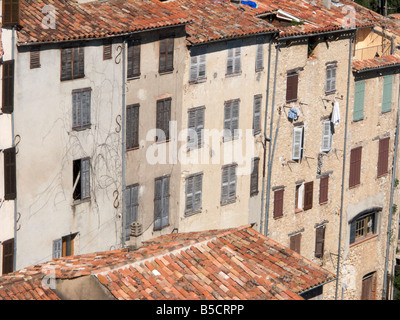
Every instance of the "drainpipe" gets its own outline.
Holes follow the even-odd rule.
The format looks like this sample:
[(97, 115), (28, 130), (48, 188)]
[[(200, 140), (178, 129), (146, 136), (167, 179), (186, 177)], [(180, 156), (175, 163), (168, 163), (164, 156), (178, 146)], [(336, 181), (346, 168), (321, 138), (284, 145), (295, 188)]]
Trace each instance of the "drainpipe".
[[(390, 196), (389, 215), (388, 219), (387, 236), (386, 250), (385, 263), (384, 272), (386, 273), (388, 268), (389, 253), (390, 245), (391, 228), (392, 224), (393, 210), (393, 197), (394, 193), (396, 176), (397, 158), (398, 145), (399, 123), (399, 118), (400, 96), (400, 80), (399, 83), (399, 90), (398, 103), (396, 119), (395, 145), (395, 150), (393, 162), (391, 189)], [(382, 300), (386, 299), (387, 286), (388, 286), (386, 274), (385, 273), (384, 278), (382, 296)]]
[(349, 53), (348, 68), (347, 91), (346, 104), (345, 127), (344, 138), (343, 157), (342, 172), (341, 195), (341, 199), (339, 221), (338, 248), (337, 262), (336, 281), (336, 285), (335, 300), (337, 300), (339, 279), (340, 263), (341, 252), (342, 230), (343, 207), (344, 189), (345, 174), (346, 156), (347, 137), (348, 115), (349, 104), (350, 86), (350, 80), (352, 60), (352, 55), (353, 37), (351, 37), (349, 43)]
[[(269, 145), (268, 158), (268, 162), (267, 185), (267, 190), (266, 201), (265, 214), (264, 235), (267, 236), (268, 234), (268, 222), (269, 212), (270, 196), (271, 174), (272, 168), (271, 147), (271, 143)], [(272, 133), (275, 108), (276, 83), (277, 75), (278, 60), (279, 52), (280, 48), (278, 43), (276, 46), (276, 57), (275, 61), (274, 80), (273, 92), (271, 112), (270, 129), (270, 137), (272, 137)]]
[(125, 196), (126, 182), (125, 178), (126, 152), (126, 136), (125, 132), (126, 128), (126, 117), (125, 112), (126, 108), (125, 103), (126, 105), (126, 40), (127, 39), (123, 38), (122, 47), (122, 234), (122, 247), (125, 248), (126, 211), (125, 202)]

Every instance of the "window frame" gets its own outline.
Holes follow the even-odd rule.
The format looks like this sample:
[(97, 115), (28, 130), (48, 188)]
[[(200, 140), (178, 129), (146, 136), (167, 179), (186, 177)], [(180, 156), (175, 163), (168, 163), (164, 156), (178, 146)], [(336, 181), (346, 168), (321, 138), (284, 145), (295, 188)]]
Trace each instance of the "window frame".
[[(357, 244), (373, 237), (378, 234), (378, 227), (379, 213), (383, 210), (380, 208), (373, 208), (363, 211), (357, 215), (351, 220), (349, 222), (350, 228), (350, 234), (349, 238), (350, 246)], [(371, 226), (367, 226), (369, 221), (371, 221)]]

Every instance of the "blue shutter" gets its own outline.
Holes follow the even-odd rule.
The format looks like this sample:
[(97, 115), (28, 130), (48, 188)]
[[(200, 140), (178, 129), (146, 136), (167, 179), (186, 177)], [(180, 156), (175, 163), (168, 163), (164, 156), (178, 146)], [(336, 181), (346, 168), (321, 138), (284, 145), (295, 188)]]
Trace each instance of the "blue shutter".
[(382, 105), (382, 113), (387, 112), (391, 110), (392, 96), (392, 91), (393, 75), (386, 75), (388, 76), (384, 76), (383, 92)]
[(358, 121), (363, 119), (364, 107), (365, 86), (365, 81), (360, 81), (355, 83), (354, 107), (353, 114), (353, 121)]

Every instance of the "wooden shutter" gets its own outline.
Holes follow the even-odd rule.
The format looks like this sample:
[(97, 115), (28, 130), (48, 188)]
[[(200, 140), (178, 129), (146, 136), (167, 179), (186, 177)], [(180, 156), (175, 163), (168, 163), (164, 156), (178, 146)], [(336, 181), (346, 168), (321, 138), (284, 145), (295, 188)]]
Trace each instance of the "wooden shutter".
[(389, 143), (390, 139), (388, 136), (387, 138), (381, 139), (379, 141), (378, 163), (377, 168), (377, 176), (379, 177), (387, 173), (388, 173), (388, 169), (389, 149)]
[(61, 238), (53, 241), (52, 257), (53, 259), (62, 257), (62, 240)]
[(108, 60), (112, 59), (112, 40), (104, 40), (103, 43), (103, 60)]
[(72, 79), (73, 53), (72, 48), (63, 48), (65, 49), (61, 49), (61, 81), (65, 80), (69, 80)]
[(326, 70), (326, 83), (325, 92), (328, 93), (335, 91), (336, 87), (336, 67), (328, 67)]
[(186, 204), (185, 213), (188, 213), (195, 212), (200, 209), (201, 209), (202, 193), (202, 181), (203, 175), (201, 174), (197, 174), (192, 176), (191, 176), (186, 179)]
[(222, 172), (221, 194), (221, 204), (226, 204), (232, 202), (236, 199), (236, 165), (228, 165), (230, 166), (223, 167)]
[(139, 146), (139, 137), (138, 139), (139, 133), (139, 104), (135, 104), (131, 105), (127, 105), (126, 123), (126, 149), (131, 149), (140, 147)]
[(317, 228), (316, 227), (316, 232), (315, 251), (315, 257), (320, 258), (322, 258), (324, 254), (324, 250), (325, 232), (325, 226), (321, 226)]
[(190, 81), (196, 81), (198, 77), (198, 62), (199, 56), (192, 56), (190, 60)]
[(258, 188), (259, 170), (259, 158), (254, 158), (252, 162), (252, 170), (250, 180), (250, 196), (253, 196), (258, 194)]
[(91, 120), (91, 88), (84, 88), (82, 89), (76, 89), (72, 91), (72, 128), (76, 130), (84, 129), (90, 126)]
[(309, 182), (304, 184), (304, 210), (307, 210), (312, 208), (313, 204), (313, 181)]
[(287, 83), (286, 98), (286, 102), (290, 102), (297, 101), (298, 83), (298, 74), (296, 73), (291, 73), (287, 74)]
[(160, 45), (159, 56), (159, 72), (165, 72), (172, 71), (173, 69), (173, 60), (174, 42), (174, 38), (172, 37), (168, 37), (170, 38), (165, 38), (160, 40), (159, 45)]
[(4, 27), (8, 27), (20, 25), (20, 0), (3, 0), (3, 5), (2, 10), (3, 16), (2, 20), (2, 24)]
[(376, 276), (375, 272), (370, 274), (363, 277), (362, 282), (362, 289), (361, 300), (375, 300), (376, 298)]
[(10, 239), (3, 242), (2, 247), (3, 245), (3, 253), (2, 270), (2, 275), (13, 272), (14, 266), (13, 268), (14, 262), (14, 239)]
[(234, 50), (232, 49), (228, 49), (227, 52), (227, 63), (226, 74), (232, 74), (234, 71)]
[(30, 69), (39, 68), (40, 68), (41, 64), (40, 63), (40, 47), (32, 47), (30, 53)]
[(81, 199), (85, 199), (90, 197), (90, 160), (88, 159), (82, 159), (81, 162)]
[(260, 43), (257, 45), (256, 58), (256, 64), (255, 69), (256, 71), (260, 71), (263, 70), (263, 55), (264, 57), (263, 50), (263, 45), (264, 44)]
[(298, 160), (302, 158), (302, 154), (303, 136), (303, 127), (294, 127), (293, 136), (292, 158), (294, 160)]
[(158, 136), (157, 141), (161, 141), (169, 140), (169, 125), (171, 113), (171, 98), (167, 98), (167, 99), (158, 100), (157, 103), (157, 114), (156, 125), (157, 129), (162, 131), (164, 134), (165, 139), (163, 140), (159, 139), (163, 137), (159, 137)]
[(234, 165), (229, 167), (229, 200), (231, 201), (235, 199), (236, 197), (236, 166)]
[(14, 60), (3, 61), (3, 73), (2, 96), (2, 112), (5, 113), (10, 114), (13, 112), (14, 102)]
[(241, 71), (241, 41), (234, 41), (229, 43), (228, 44), (227, 57), (226, 74), (240, 73)]
[(140, 40), (133, 40), (129, 42), (128, 48), (128, 52), (127, 59), (128, 57), (127, 70), (127, 76), (128, 78), (141, 76), (140, 75), (140, 59), (141, 47)]
[(127, 187), (125, 193), (125, 206), (126, 210), (125, 227), (125, 238), (128, 240), (130, 237), (130, 227), (131, 223), (138, 220), (138, 192), (139, 186), (140, 185), (136, 184)]
[(353, 121), (358, 121), (363, 119), (364, 104), (365, 88), (365, 81), (363, 80), (364, 81), (359, 81), (355, 83), (355, 91), (353, 117)]
[(3, 151), (4, 155), (4, 193), (5, 191), (4, 198), (6, 200), (14, 200), (16, 197), (16, 152), (14, 147), (6, 149)]
[(239, 100), (230, 100), (232, 101), (225, 102), (224, 111), (224, 139), (233, 139), (238, 136), (237, 135), (237, 130), (239, 126)]
[(169, 199), (170, 195), (169, 186), (169, 177), (161, 177), (155, 179), (155, 187), (154, 210), (154, 230), (160, 230), (169, 224)]
[(322, 204), (328, 202), (328, 193), (329, 179), (329, 175), (327, 175), (320, 178), (320, 187), (319, 200), (319, 204)]
[(206, 78), (206, 54), (201, 54), (193, 56), (192, 55), (190, 62), (190, 81), (197, 81), (197, 80)]
[(331, 122), (329, 121), (324, 121), (323, 124), (322, 141), (322, 145), (321, 150), (324, 152), (329, 152), (331, 149), (332, 143), (332, 139)]
[(169, 225), (169, 208), (170, 188), (170, 178), (165, 176), (162, 180), (162, 212), (161, 221), (162, 227), (165, 227)]
[(392, 89), (393, 79), (393, 75), (388, 75), (383, 77), (384, 79), (383, 88), (382, 107), (382, 113), (387, 112), (391, 110), (392, 98)]
[(189, 110), (188, 115), (188, 149), (191, 150), (203, 146), (203, 140), (204, 118), (204, 111), (205, 111), (204, 107), (193, 108), (193, 109)]
[(275, 219), (283, 216), (283, 205), (284, 193), (284, 189), (280, 189), (275, 191), (274, 192), (274, 207), (273, 216)]
[(81, 78), (84, 77), (84, 47), (77, 47), (73, 49), (73, 79)]
[(258, 95), (254, 96), (253, 115), (253, 134), (255, 135), (260, 132), (261, 132), (261, 103), (262, 97), (261, 95)]
[(362, 151), (362, 147), (358, 147), (351, 150), (350, 161), (349, 185), (349, 187), (353, 187), (358, 185), (360, 184), (361, 164)]
[(290, 249), (300, 254), (301, 240), (301, 234), (297, 234), (290, 237)]

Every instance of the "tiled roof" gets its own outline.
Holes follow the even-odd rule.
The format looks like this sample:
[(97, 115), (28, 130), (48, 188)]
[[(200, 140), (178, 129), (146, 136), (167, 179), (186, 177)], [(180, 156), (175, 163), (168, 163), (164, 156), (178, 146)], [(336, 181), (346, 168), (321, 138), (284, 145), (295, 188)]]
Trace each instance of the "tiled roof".
[[(0, 299), (30, 299), (39, 287), (46, 270), (54, 270), (53, 275), (58, 279), (70, 279), (86, 275), (95, 276), (101, 283), (117, 299), (246, 299), (301, 299), (300, 293), (334, 279), (334, 275), (302, 256), (255, 231), (249, 225), (238, 228), (166, 235), (143, 243), (143, 247), (137, 251), (117, 250), (55, 259), (47, 263), (26, 268), (0, 278)], [(42, 298), (58, 299), (51, 290), (40, 294)], [(24, 294), (25, 290), (32, 292), (31, 296)], [(24, 289), (30, 286), (36, 289)]]
[[(128, 0), (122, 1), (118, 0), (100, 1), (96, 1), (80, 4), (70, 0), (37, 0), (33, 1), (21, 0), (21, 24), (23, 28), (18, 33), (18, 40), (19, 44), (28, 43), (61, 41), (112, 36), (128, 33), (188, 23), (189, 21), (186, 14), (184, 12), (176, 10), (173, 5), (155, 0)], [(56, 19), (56, 23), (55, 28), (43, 28), (42, 21), (48, 14), (41, 13), (45, 5), (51, 5), (55, 9)], [(47, 20), (44, 21), (46, 26)]]
[(359, 72), (364, 71), (375, 69), (378, 69), (383, 67), (387, 67), (391, 66), (400, 65), (400, 56), (398, 55), (387, 55), (389, 56), (385, 56), (368, 59), (362, 60), (357, 60), (353, 61), (353, 71)]

